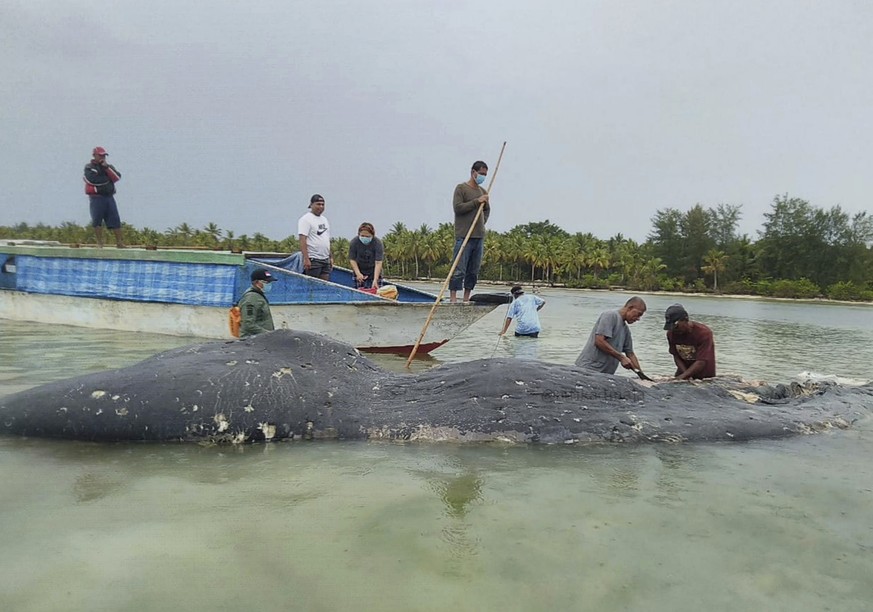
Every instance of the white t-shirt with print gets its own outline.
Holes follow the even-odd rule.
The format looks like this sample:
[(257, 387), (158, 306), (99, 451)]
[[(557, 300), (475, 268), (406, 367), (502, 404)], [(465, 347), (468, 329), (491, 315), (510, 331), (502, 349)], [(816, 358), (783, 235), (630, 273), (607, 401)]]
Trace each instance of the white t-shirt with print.
[(329, 223), (325, 215), (317, 216), (310, 211), (303, 215), (298, 222), (298, 235), (304, 235), (307, 239), (307, 254), (310, 259), (330, 260), (330, 238)]

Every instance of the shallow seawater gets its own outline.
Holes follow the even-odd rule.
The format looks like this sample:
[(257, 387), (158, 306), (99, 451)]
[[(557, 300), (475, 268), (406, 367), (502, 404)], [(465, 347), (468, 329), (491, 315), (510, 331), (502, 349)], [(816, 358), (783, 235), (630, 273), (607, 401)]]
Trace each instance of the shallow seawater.
[[(530, 446), (366, 443), (280, 443), (219, 448), (172, 444), (97, 444), (0, 437), (0, 610), (447, 610), (869, 610), (873, 595), (873, 425), (867, 420), (851, 430), (782, 440), (735, 444), (615, 446)], [(719, 362), (725, 372), (783, 382), (810, 371), (868, 381), (873, 342), (873, 308), (696, 299), (683, 301), (691, 313), (715, 328)], [(196, 340), (0, 321), (0, 393), (11, 393), (49, 380), (131, 364), (158, 351)], [(625, 295), (550, 290), (542, 316), (546, 329), (539, 341), (498, 337), (503, 306), (413, 368), (413, 372), (444, 362), (512, 355), (571, 364), (599, 311), (627, 299)], [(649, 298), (650, 313), (631, 328), (644, 369), (655, 375), (670, 374), (660, 322), (664, 307), (676, 299)], [(861, 350), (850, 355), (832, 350), (848, 333)], [(383, 367), (403, 372), (402, 358), (374, 357)]]

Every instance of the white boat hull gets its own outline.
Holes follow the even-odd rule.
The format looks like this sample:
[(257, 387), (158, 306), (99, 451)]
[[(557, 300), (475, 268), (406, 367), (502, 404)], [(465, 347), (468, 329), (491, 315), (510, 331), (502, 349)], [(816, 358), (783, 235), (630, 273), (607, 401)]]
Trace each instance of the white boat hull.
[[(222, 339), (230, 339), (227, 308), (37, 294), (5, 290), (0, 292), (0, 318), (13, 320), (78, 326), (82, 327)], [(406, 353), (416, 343), (433, 304), (380, 301), (351, 303), (272, 305), (271, 310), (275, 326), (317, 332), (353, 345), (363, 350)], [(424, 354), (448, 341), (494, 309), (495, 305), (445, 304), (437, 307), (418, 352)]]

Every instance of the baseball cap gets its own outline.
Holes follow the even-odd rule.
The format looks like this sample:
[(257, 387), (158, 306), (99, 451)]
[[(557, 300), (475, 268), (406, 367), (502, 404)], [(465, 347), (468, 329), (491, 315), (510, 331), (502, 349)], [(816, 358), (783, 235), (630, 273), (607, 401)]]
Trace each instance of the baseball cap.
[(273, 282), (277, 280), (268, 270), (259, 269), (254, 271), (251, 275), (251, 281), (259, 281)]
[(521, 285), (516, 285), (512, 287), (510, 291), (513, 296), (517, 296), (522, 294), (524, 293), (523, 289)]
[(665, 312), (665, 320), (666, 318), (664, 329), (667, 330), (671, 330), (674, 326), (676, 322), (690, 319), (687, 312), (682, 305), (677, 303), (668, 307)]
[(104, 148), (98, 146), (93, 149), (92, 154), (93, 155), (108, 155), (108, 154)]
[(319, 194), (315, 194), (311, 196), (310, 201), (310, 208), (313, 203), (319, 202), (324, 203), (325, 201), (323, 196)]

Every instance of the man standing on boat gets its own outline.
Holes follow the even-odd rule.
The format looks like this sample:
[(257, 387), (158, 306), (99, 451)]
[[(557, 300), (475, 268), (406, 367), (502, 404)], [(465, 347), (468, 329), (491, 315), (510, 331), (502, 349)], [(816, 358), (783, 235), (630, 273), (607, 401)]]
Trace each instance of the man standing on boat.
[(699, 322), (690, 321), (688, 313), (681, 304), (676, 303), (668, 307), (665, 312), (665, 324), (664, 328), (667, 332), (668, 349), (674, 360), (677, 369), (674, 376), (680, 380), (710, 378), (716, 376), (716, 362), (713, 332), (709, 327)]
[(245, 291), (238, 304), (241, 318), (240, 325), (240, 338), (274, 330), (274, 326), (268, 301), (266, 295), (271, 287), (271, 283), (276, 280), (270, 272), (262, 269), (257, 269), (251, 275), (252, 286)]
[(643, 299), (636, 297), (629, 298), (621, 309), (602, 312), (596, 322), (585, 345), (575, 362), (576, 366), (600, 373), (615, 374), (618, 365), (636, 372), (642, 369), (635, 354), (629, 325), (639, 320), (648, 309)]
[(106, 161), (107, 153), (104, 148), (98, 146), (92, 150), (92, 160), (85, 166), (83, 179), (85, 183), (85, 193), (89, 196), (91, 221), (95, 232), (98, 247), (102, 248), (104, 243), (103, 236), (103, 223), (115, 234), (117, 248), (123, 248), (120, 218), (114, 196), (116, 191), (115, 184), (121, 177), (120, 171)]
[(485, 225), (490, 215), (489, 195), (483, 185), (489, 168), (484, 161), (475, 161), (472, 167), (469, 180), (456, 186), (453, 198), (455, 236), (456, 240), (453, 253), (453, 262), (459, 251), (480, 207), (483, 208), (451, 278), (449, 286), (451, 303), (457, 303), (457, 292), (463, 288), (463, 301), (469, 301), (471, 292), (476, 285), (483, 255), (485, 236)]
[(325, 280), (329, 280), (332, 267), (332, 260), (330, 239), (329, 222), (323, 214), (325, 207), (325, 201), (322, 195), (314, 194), (311, 198), (308, 212), (301, 217), (298, 222), (298, 233), (305, 274)]

